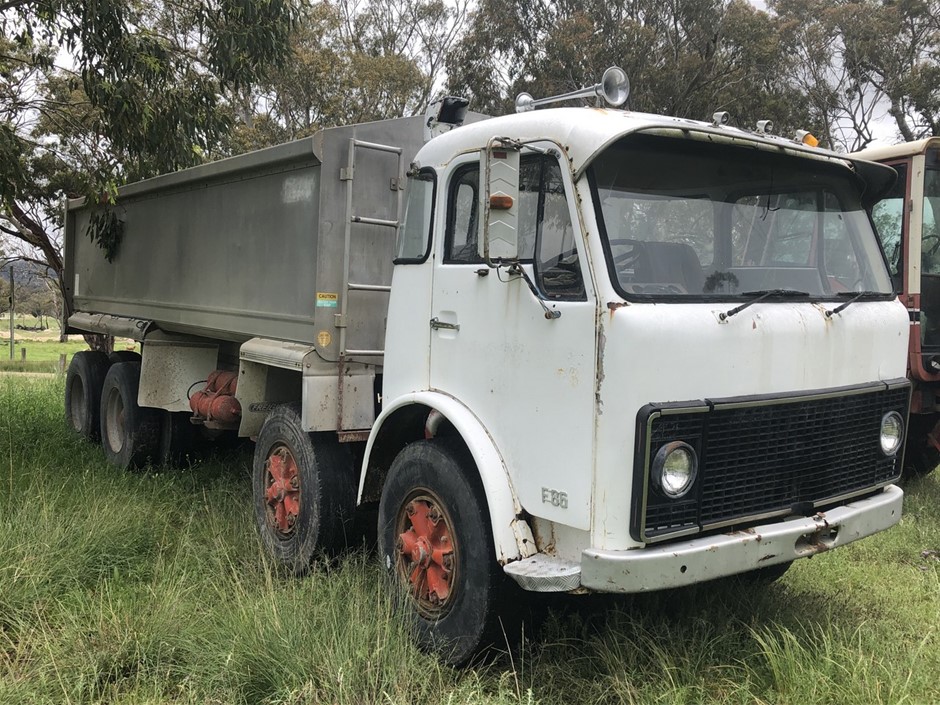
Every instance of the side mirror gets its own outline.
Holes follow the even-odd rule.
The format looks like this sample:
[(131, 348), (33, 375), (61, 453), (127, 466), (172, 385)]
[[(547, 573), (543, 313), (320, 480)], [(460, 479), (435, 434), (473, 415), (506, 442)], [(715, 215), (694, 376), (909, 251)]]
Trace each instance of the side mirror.
[(518, 228), (520, 161), (520, 150), (503, 146), (496, 140), (492, 140), (481, 153), (480, 201), (480, 235), (478, 239), (479, 254), (489, 266), (495, 266), (495, 260), (510, 261), (518, 259)]

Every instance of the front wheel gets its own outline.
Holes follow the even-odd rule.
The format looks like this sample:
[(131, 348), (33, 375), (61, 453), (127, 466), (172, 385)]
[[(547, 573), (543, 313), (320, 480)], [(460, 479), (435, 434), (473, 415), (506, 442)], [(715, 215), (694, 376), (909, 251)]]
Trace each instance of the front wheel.
[(378, 522), (381, 558), (401, 599), (401, 606), (411, 614), (419, 647), (438, 653), (442, 659), (453, 665), (460, 665), (494, 641), (498, 634), (498, 592), (503, 577), (495, 560), (487, 507), (472, 459), (463, 445), (450, 438), (411, 443), (394, 460), (382, 492)]

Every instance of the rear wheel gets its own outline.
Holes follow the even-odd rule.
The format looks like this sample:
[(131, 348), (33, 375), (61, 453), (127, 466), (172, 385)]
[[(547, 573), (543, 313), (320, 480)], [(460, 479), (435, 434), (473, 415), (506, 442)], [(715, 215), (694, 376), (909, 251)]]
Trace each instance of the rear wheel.
[(435, 439), (413, 443), (405, 447), (394, 460), (382, 492), (378, 523), (381, 558), (401, 598), (401, 606), (411, 614), (419, 646), (438, 653), (447, 663), (462, 665), (498, 637), (498, 591), (505, 580), (495, 560), (487, 507), (472, 460), (463, 445), (452, 439)]
[(190, 421), (192, 414), (188, 412), (175, 412), (161, 411), (160, 416), (160, 433), (158, 441), (157, 463), (164, 466), (175, 467), (185, 465), (187, 461), (192, 455), (195, 446), (196, 428)]
[(266, 419), (256, 442), (253, 465), (253, 490), (256, 519), (264, 546), (273, 559), (297, 575), (306, 572), (317, 553), (336, 554), (344, 548), (351, 530), (356, 498), (356, 488), (352, 458), (349, 448), (334, 438), (308, 433), (302, 429), (300, 405), (289, 404), (277, 407)]
[(83, 351), (74, 354), (70, 363), (66, 377), (65, 390), (65, 414), (68, 425), (89, 441), (97, 441), (100, 437), (100, 403), (102, 387), (109, 365), (107, 356), (103, 353), (95, 351)]
[(108, 356), (109, 364), (116, 364), (122, 362), (141, 362), (141, 355), (135, 351), (123, 350), (111, 352)]
[(143, 407), (137, 405), (140, 368), (140, 362), (120, 362), (111, 366), (106, 375), (101, 394), (101, 438), (105, 454), (111, 464), (124, 469), (135, 469), (143, 467), (148, 463), (158, 462), (157, 452), (160, 429), (160, 410)]

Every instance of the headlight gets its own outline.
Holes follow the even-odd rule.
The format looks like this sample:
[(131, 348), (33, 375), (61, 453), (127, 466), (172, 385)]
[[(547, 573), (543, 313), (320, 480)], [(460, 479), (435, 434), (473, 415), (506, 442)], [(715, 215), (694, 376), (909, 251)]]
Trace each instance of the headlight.
[(697, 474), (697, 457), (693, 448), (685, 442), (675, 441), (662, 446), (655, 455), (652, 465), (652, 477), (654, 485), (661, 493), (670, 498), (676, 499), (685, 495), (693, 485)]
[(888, 456), (896, 454), (901, 445), (903, 438), (903, 421), (900, 415), (896, 411), (891, 411), (884, 415), (881, 422), (880, 435), (880, 442), (883, 453)]

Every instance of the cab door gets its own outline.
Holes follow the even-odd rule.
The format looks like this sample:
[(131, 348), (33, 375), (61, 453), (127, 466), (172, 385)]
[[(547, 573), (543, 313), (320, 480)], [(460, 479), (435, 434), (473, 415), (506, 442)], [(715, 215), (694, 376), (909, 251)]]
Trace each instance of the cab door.
[[(446, 233), (436, 252), (432, 296), (430, 386), (456, 398), (480, 419), (502, 455), (521, 503), (530, 514), (586, 530), (590, 528), (595, 384), (595, 295), (584, 256), (585, 248), (568, 167), (550, 154), (522, 154), (520, 171), (519, 216), (519, 260), (533, 287), (509, 267), (489, 268), (478, 255), (480, 164), (475, 155), (455, 163), (444, 173), (442, 193)], [(561, 314), (556, 318), (546, 317), (546, 310)]]

